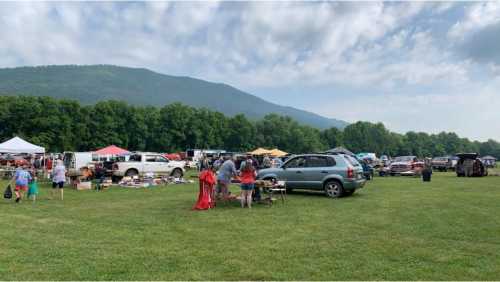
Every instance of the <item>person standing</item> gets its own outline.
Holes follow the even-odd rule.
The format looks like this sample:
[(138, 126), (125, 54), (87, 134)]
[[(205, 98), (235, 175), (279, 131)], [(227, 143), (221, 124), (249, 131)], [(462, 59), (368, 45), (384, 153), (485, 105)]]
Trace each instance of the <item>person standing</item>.
[(242, 192), (241, 197), (241, 207), (244, 209), (245, 205), (250, 209), (252, 205), (252, 195), (254, 188), (256, 175), (257, 175), (255, 168), (253, 166), (251, 158), (246, 160), (246, 161), (242, 162), (242, 166), (240, 170), (241, 184), (241, 188)]
[(263, 160), (262, 164), (263, 168), (271, 168), (272, 166), (271, 160), (269, 156), (270, 155), (265, 155), (263, 159)]
[(11, 181), (15, 181), (15, 185), (16, 203), (19, 203), (22, 199), (24, 197), (24, 193), (28, 190), (28, 183), (31, 179), (31, 175), (30, 174), (23, 166), (19, 165), (16, 170), (14, 177)]
[(272, 161), (273, 165), (271, 166), (274, 168), (280, 168), (282, 164), (283, 163), (279, 157), (275, 157)]
[(34, 203), (36, 201), (36, 197), (38, 194), (38, 187), (37, 182), (36, 169), (32, 169), (30, 173), (31, 173), (31, 178), (28, 184), (28, 198), (31, 198)]
[(205, 156), (207, 155), (203, 155), (200, 161), (199, 162), (199, 172), (201, 172), (209, 168), (209, 162), (207, 157)]
[(231, 183), (231, 179), (235, 176), (237, 176), (237, 172), (233, 161), (230, 156), (226, 157), (224, 163), (220, 166), (219, 173), (217, 177), (217, 181), (224, 198), (227, 198), (229, 195), (229, 184)]
[(63, 193), (64, 184), (66, 180), (66, 169), (64, 165), (62, 160), (58, 160), (55, 167), (53, 168), (52, 175), (53, 176), (52, 181), (52, 198), (54, 197), (54, 193), (55, 189), (59, 189), (60, 193), (60, 197), (62, 201), (63, 199), (64, 191)]
[(425, 182), (430, 182), (431, 180), (432, 172), (432, 168), (431, 161), (430, 159), (426, 159), (425, 162), (424, 167), (422, 171), (422, 180)]

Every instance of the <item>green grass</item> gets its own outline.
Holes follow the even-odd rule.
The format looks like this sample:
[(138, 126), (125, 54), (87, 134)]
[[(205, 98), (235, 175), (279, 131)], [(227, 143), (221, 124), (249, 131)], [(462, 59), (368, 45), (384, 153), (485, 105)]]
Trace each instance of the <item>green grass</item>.
[(294, 193), (289, 196), (286, 205), (277, 204), (272, 207), (259, 205), (251, 210), (239, 208), (237, 204), (218, 207), (213, 210), (201, 212), (191, 211), (197, 195), (197, 185), (174, 185), (149, 189), (134, 189), (114, 188), (103, 192), (66, 190), (64, 202), (48, 199), (48, 186), (42, 186), (40, 198), (35, 204), (27, 201), (17, 205), (4, 199), (0, 203), (0, 279), (7, 280), (368, 280), (497, 280), (500, 276), (500, 177), (470, 178), (457, 178), (451, 173), (435, 173), (431, 183), (422, 183), (420, 179), (400, 177), (377, 178), (351, 197), (335, 200), (313, 193)]

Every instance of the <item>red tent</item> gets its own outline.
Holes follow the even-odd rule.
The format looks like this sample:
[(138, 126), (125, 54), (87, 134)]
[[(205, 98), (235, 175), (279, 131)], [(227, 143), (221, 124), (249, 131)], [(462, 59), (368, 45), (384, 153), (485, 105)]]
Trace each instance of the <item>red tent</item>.
[(110, 145), (110, 146), (103, 148), (94, 152), (94, 154), (101, 155), (120, 155), (129, 154), (130, 152), (126, 150), (121, 148), (114, 145)]
[(172, 154), (164, 154), (164, 156), (170, 160), (180, 161), (181, 160), (181, 156), (179, 154), (175, 153), (170, 153)]

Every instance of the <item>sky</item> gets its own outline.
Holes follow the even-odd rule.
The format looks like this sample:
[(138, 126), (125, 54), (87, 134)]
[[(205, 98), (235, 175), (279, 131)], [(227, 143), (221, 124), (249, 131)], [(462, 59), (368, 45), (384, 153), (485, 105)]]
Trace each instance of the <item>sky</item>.
[(492, 2), (281, 2), (0, 2), (0, 67), (66, 64), (109, 64), (145, 68), (171, 75), (188, 76), (228, 84), (272, 102), (307, 110), (325, 116), (354, 122), (359, 120), (384, 123), (388, 129), (398, 132), (421, 131), (432, 133), (451, 131), (474, 140), (500, 139), (500, 1)]

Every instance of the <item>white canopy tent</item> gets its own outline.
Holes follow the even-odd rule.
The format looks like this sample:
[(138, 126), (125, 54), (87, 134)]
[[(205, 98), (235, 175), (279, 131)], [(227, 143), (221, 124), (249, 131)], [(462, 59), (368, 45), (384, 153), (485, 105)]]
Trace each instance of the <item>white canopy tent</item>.
[(38, 153), (42, 154), (45, 153), (45, 148), (32, 144), (16, 136), (16, 137), (13, 138), (2, 143), (0, 143), (0, 153), (25, 153), (34, 154)]

